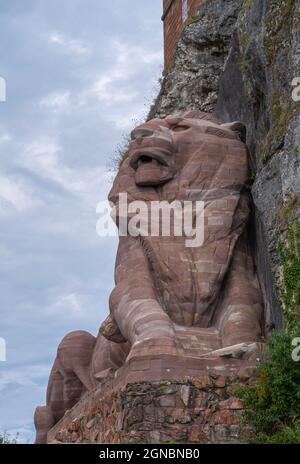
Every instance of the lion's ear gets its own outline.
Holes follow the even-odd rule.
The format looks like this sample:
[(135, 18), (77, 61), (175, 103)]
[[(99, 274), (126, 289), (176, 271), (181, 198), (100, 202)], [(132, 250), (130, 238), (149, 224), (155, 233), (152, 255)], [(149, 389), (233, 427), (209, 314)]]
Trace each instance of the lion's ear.
[(220, 125), (226, 129), (233, 130), (231, 131), (237, 132), (242, 142), (246, 143), (246, 126), (242, 123), (238, 121), (234, 121), (236, 122), (221, 124), (223, 125)]

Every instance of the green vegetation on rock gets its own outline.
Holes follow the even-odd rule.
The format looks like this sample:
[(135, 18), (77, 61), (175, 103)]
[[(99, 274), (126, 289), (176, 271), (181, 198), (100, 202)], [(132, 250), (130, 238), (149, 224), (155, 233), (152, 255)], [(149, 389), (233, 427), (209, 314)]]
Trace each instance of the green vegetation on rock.
[(251, 439), (252, 443), (300, 443), (300, 361), (296, 362), (292, 357), (293, 347), (292, 341), (300, 336), (300, 223), (294, 220), (293, 212), (296, 207), (296, 199), (291, 199), (281, 212), (283, 218), (289, 222), (287, 230), (287, 238), (284, 244), (279, 238), (277, 245), (278, 253), (282, 266), (282, 270), (278, 292), (283, 305), (284, 331), (274, 331), (271, 339), (267, 344), (267, 349), (262, 362), (258, 368), (258, 378), (245, 387), (238, 389), (237, 394), (241, 399), (245, 408), (244, 419), (245, 423), (250, 423), (254, 428), (254, 433)]
[(287, 244), (282, 245), (279, 239), (277, 244), (279, 257), (282, 264), (282, 272), (281, 281), (279, 287), (279, 293), (283, 306), (283, 311), (286, 329), (288, 331), (293, 329), (300, 321), (300, 223), (292, 223), (288, 226), (287, 235)]
[(254, 427), (254, 433), (250, 440), (253, 443), (300, 443), (300, 362), (295, 362), (292, 358), (292, 340), (296, 337), (300, 337), (300, 321), (293, 330), (288, 331), (274, 332), (271, 339), (267, 345), (267, 350), (263, 360), (258, 369), (258, 378), (247, 386), (243, 388), (238, 388), (237, 395), (241, 399), (245, 409), (244, 416), (245, 423), (250, 424)]
[(268, 65), (271, 66), (279, 51), (285, 46), (286, 38), (288, 37), (293, 15), (292, 13), (295, 6), (295, 0), (283, 0), (279, 2), (275, 1), (271, 2), (270, 9), (265, 24), (266, 28), (264, 36), (264, 43), (266, 56)]
[(244, 0), (243, 6), (243, 10), (247, 10), (251, 8), (253, 4), (254, 0)]

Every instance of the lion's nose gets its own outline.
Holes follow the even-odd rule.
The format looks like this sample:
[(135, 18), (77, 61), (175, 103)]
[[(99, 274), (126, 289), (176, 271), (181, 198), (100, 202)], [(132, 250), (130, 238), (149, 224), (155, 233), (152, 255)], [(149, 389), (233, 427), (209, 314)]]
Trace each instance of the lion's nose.
[(165, 120), (168, 124), (170, 126), (174, 126), (180, 123), (183, 119), (182, 117), (173, 115), (172, 115), (165, 117)]
[(141, 138), (149, 137), (153, 135), (154, 133), (154, 131), (149, 129), (141, 128), (137, 128), (132, 131), (131, 136), (132, 140), (135, 140)]

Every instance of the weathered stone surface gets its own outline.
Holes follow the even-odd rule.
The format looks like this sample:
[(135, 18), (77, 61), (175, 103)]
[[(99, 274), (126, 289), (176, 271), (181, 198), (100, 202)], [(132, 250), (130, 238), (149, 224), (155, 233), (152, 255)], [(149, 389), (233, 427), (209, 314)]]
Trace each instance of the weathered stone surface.
[(250, 379), (250, 378), (254, 379), (258, 374), (256, 368), (250, 367), (242, 367), (239, 372), (238, 375), (239, 379), (242, 381), (246, 381)]
[(243, 0), (215, 0), (206, 3), (198, 9), (198, 13), (193, 16), (193, 20), (185, 29), (178, 43), (173, 65), (163, 80), (161, 91), (150, 112), (149, 118), (166, 116), (177, 111), (182, 112), (192, 109), (207, 111), (212, 111), (217, 101), (219, 88), (219, 79), (222, 72), (229, 52), (233, 29)]
[(287, 214), (289, 208), (293, 210), (294, 221), (300, 219), (299, 197), (300, 191), (300, 160), (299, 156), (300, 146), (300, 106), (292, 100), (292, 79), (299, 74), (300, 12), (300, 0), (286, 1), (254, 0), (241, 10), (232, 39), (230, 51), (220, 82), (219, 98), (215, 112), (222, 118), (229, 121), (236, 117), (247, 126), (247, 142), (251, 154), (253, 175), (255, 179), (252, 191), (256, 210), (255, 218), (256, 238), (256, 257), (259, 277), (265, 297), (266, 307), (266, 322), (268, 327), (281, 326), (281, 313), (274, 295), (275, 281), (279, 274), (280, 265), (277, 254), (276, 243), (278, 237), (284, 240), (288, 220), (280, 220), (285, 210)]
[(186, 407), (187, 406), (188, 406), (190, 398), (190, 387), (185, 385), (181, 387), (181, 398)]
[[(80, 429), (76, 432), (69, 430), (68, 424), (73, 416), (71, 411), (48, 433), (48, 443), (130, 443), (158, 443), (163, 442), (192, 443), (235, 443), (241, 441), (244, 431), (241, 425), (241, 418), (242, 412), (239, 400), (232, 395), (225, 401), (209, 390), (198, 389), (198, 385), (206, 384), (201, 379), (202, 374), (198, 377), (183, 381), (140, 383), (107, 389), (99, 396), (96, 391), (89, 393), (89, 398), (83, 399), (80, 411)], [(233, 375), (225, 377), (227, 386), (234, 386), (237, 378)], [(182, 401), (182, 391), (190, 392), (188, 404)], [(161, 395), (167, 384), (172, 390), (172, 394)], [(223, 386), (222, 390), (225, 397), (231, 395), (228, 388)], [(203, 401), (203, 395), (206, 399), (205, 404), (201, 409), (197, 405)], [(170, 397), (174, 399), (176, 407), (170, 404)], [(135, 402), (139, 397), (139, 404), (138, 409)], [(250, 428), (247, 433), (252, 433)]]
[(253, 353), (257, 354), (260, 349), (260, 345), (257, 343), (242, 343), (230, 346), (206, 353), (200, 357), (207, 358), (213, 356), (239, 358), (243, 358), (250, 357)]
[(162, 116), (171, 112), (181, 113), (189, 109), (208, 109), (225, 121), (240, 120), (247, 127), (247, 144), (250, 150), (253, 183), (252, 193), (255, 205), (251, 235), (258, 275), (264, 298), (266, 332), (282, 326), (282, 312), (275, 292), (281, 267), (276, 248), (277, 237), (284, 242), (286, 237), (287, 225), (292, 214), (293, 221), (299, 221), (300, 215), (300, 113), (299, 104), (292, 101), (292, 79), (299, 75), (300, 51), (300, 0), (261, 0), (227, 1), (212, 0), (199, 9), (191, 24), (187, 26), (179, 42), (173, 65), (163, 81), (161, 91), (150, 113), (150, 118), (154, 115)]

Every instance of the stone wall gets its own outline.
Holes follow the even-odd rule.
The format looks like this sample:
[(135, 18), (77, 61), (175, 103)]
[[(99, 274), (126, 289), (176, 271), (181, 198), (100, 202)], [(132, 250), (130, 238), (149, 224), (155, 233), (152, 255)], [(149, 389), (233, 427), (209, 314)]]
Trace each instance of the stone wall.
[(240, 443), (251, 431), (250, 427), (243, 428), (242, 419), (243, 412), (241, 403), (235, 396), (237, 387), (247, 383), (256, 376), (256, 365), (265, 346), (259, 345), (256, 350), (228, 352), (221, 356), (207, 354), (197, 358), (190, 356), (177, 356), (162, 355), (149, 357), (145, 356), (130, 360), (116, 372), (108, 373), (106, 378), (92, 391), (85, 394), (73, 408), (65, 413), (64, 417), (49, 431), (47, 442), (51, 444), (62, 443), (102, 443), (106, 444), (175, 442), (182, 443)]
[(200, 6), (192, 22), (186, 26), (178, 43), (173, 64), (163, 80), (161, 90), (150, 112), (149, 117), (163, 117), (170, 113), (196, 109), (215, 112), (219, 118), (225, 122), (241, 120), (247, 126), (247, 143), (250, 149), (253, 184), (252, 192), (255, 210), (252, 227), (253, 249), (266, 307), (266, 334), (274, 327), (282, 327), (282, 314), (276, 290), (280, 278), (282, 265), (278, 257), (276, 241), (286, 241), (288, 222), (300, 220), (300, 111), (299, 104), (292, 102), (292, 79), (300, 74), (299, 64), (300, 60), (300, 0), (212, 0)]
[(242, 407), (240, 401), (234, 397), (235, 385), (237, 381), (244, 382), (254, 373), (244, 368), (238, 378), (212, 374), (201, 375), (192, 379), (151, 382), (129, 383), (124, 387), (99, 389), (84, 397), (74, 409), (66, 414), (62, 421), (53, 428), (48, 435), (48, 443), (95, 443), (110, 444), (133, 443), (235, 443), (240, 442), (251, 433), (250, 429), (241, 427)]

